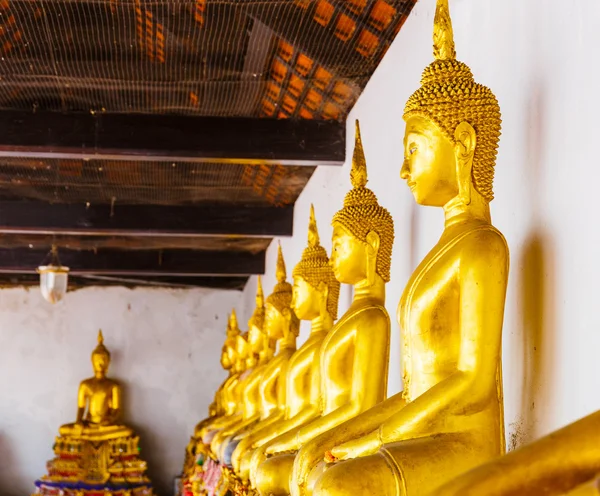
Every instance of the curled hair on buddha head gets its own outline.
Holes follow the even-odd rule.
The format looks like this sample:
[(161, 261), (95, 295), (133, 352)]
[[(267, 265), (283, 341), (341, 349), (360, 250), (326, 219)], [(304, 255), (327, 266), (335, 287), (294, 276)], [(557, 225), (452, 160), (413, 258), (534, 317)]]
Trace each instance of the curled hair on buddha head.
[(277, 282), (271, 294), (267, 297), (266, 302), (276, 308), (280, 314), (284, 315), (288, 314), (291, 319), (291, 330), (297, 335), (299, 332), (299, 321), (294, 312), (291, 306), (293, 294), (293, 289), (291, 284), (286, 281), (287, 276), (285, 263), (281, 247), (279, 243), (276, 267), (276, 276)]
[(340, 289), (340, 284), (335, 277), (333, 270), (329, 262), (329, 258), (325, 249), (321, 246), (314, 211), (314, 207), (311, 203), (308, 236), (308, 246), (304, 249), (301, 260), (295, 267), (293, 271), (293, 277), (300, 277), (306, 281), (309, 285), (317, 289), (322, 282), (328, 287), (327, 302), (327, 310), (333, 320), (337, 319), (338, 304)]
[(394, 238), (394, 231), (393, 220), (389, 211), (379, 205), (377, 198), (373, 192), (366, 187), (368, 180), (366, 162), (360, 132), (359, 123), (357, 119), (356, 124), (356, 136), (355, 145), (350, 176), (353, 189), (348, 192), (344, 200), (344, 207), (333, 216), (332, 224), (340, 224), (360, 241), (366, 243), (369, 232), (374, 232), (380, 237), (380, 244), (376, 264), (376, 272), (387, 283), (390, 279), (392, 249)]
[(435, 123), (452, 143), (456, 142), (454, 134), (458, 125), (463, 122), (469, 123), (476, 132), (477, 140), (473, 158), (472, 179), (475, 190), (488, 202), (493, 199), (493, 179), (498, 147), (501, 131), (501, 115), (498, 101), (490, 89), (475, 82), (473, 75), (468, 66), (457, 60), (452, 27), (448, 4), (448, 0), (437, 0), (437, 5), (434, 24), (434, 61), (424, 70), (421, 81), (421, 86), (409, 99), (405, 107), (404, 121), (413, 116), (421, 116)]

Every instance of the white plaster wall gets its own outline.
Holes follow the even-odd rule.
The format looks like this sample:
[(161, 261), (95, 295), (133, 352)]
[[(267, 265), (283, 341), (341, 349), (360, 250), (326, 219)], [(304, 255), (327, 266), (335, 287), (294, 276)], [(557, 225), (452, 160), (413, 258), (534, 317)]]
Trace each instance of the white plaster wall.
[[(600, 174), (597, 163), (600, 102), (598, 87), (597, 52), (600, 45), (600, 2), (593, 0), (450, 0), (459, 58), (472, 67), (476, 80), (491, 87), (498, 97), (503, 113), (503, 132), (498, 160), (492, 214), (495, 225), (506, 235), (511, 251), (511, 269), (505, 316), (503, 348), (505, 405), (508, 443), (511, 448), (545, 434), (600, 408), (600, 366), (597, 358), (600, 347), (600, 314), (597, 310), (600, 231), (596, 218)], [(399, 176), (402, 158), (402, 106), (418, 85), (421, 72), (432, 59), (431, 38), (435, 0), (420, 0), (354, 109), (348, 122), (349, 158), (353, 141), (353, 117), (361, 120), (372, 190), (395, 217), (396, 237), (392, 267), (392, 281), (388, 284), (387, 307), (392, 316), (411, 270), (439, 238), (444, 223), (441, 210), (417, 207)], [(330, 220), (349, 187), (349, 164), (342, 168), (320, 168), (297, 203), (294, 238), (281, 240), (290, 267), (299, 259), (305, 240), (308, 204), (314, 202), (325, 247), (329, 248)], [(394, 326), (389, 388), (390, 395), (400, 389), (399, 328)], [(266, 290), (274, 283), (275, 246), (270, 247)], [(247, 317), (251, 311), (254, 284), (248, 284), (244, 296)], [(344, 292), (340, 310), (347, 308), (349, 293)]]
[(134, 427), (141, 436), (142, 456), (148, 461), (152, 477), (161, 496), (172, 495), (172, 479), (181, 469), (185, 447), (196, 422), (206, 414), (214, 392), (226, 375), (219, 365), (220, 350), (225, 337), (227, 312), (240, 301), (240, 292), (197, 290), (166, 290), (111, 288), (92, 288), (69, 293), (60, 304), (53, 306), (43, 301), (38, 290), (0, 290), (0, 493), (4, 496), (22, 496), (33, 491), (33, 481), (45, 473), (45, 462), (52, 457), (52, 447), (59, 425), (75, 420), (78, 382), (93, 375), (90, 359), (99, 327), (103, 329), (106, 345), (113, 355), (109, 376), (120, 381), (124, 388), (125, 422)]

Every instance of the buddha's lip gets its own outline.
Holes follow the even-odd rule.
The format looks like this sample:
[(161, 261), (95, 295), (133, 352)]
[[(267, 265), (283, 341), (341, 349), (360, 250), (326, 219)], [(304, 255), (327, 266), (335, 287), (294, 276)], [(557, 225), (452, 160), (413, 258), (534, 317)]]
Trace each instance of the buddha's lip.
[(407, 180), (407, 184), (410, 189), (412, 190), (416, 185), (416, 183), (410, 180)]

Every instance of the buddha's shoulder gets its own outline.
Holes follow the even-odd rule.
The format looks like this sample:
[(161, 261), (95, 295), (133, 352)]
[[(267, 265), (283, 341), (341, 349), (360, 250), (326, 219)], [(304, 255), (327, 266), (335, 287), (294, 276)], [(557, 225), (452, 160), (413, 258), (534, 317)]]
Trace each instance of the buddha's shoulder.
[(459, 241), (458, 245), (460, 249), (468, 252), (481, 253), (490, 252), (494, 253), (498, 252), (508, 254), (508, 246), (506, 240), (501, 232), (491, 225), (483, 225), (469, 230), (462, 235)]
[(336, 325), (336, 328), (350, 328), (363, 327), (364, 325), (371, 326), (378, 323), (389, 325), (390, 321), (389, 315), (383, 305), (373, 302), (366, 302), (360, 306), (353, 308), (351, 307), (345, 315), (340, 319)]

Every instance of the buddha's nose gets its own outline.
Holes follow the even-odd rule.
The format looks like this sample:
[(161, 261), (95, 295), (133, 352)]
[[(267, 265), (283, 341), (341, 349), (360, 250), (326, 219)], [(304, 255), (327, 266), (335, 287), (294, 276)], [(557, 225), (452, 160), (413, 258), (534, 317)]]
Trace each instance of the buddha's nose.
[(408, 180), (410, 176), (410, 171), (409, 167), (408, 160), (404, 159), (402, 167), (400, 173), (400, 177), (404, 180)]

